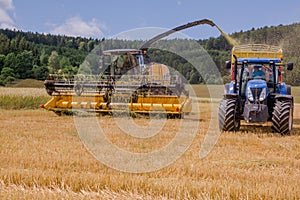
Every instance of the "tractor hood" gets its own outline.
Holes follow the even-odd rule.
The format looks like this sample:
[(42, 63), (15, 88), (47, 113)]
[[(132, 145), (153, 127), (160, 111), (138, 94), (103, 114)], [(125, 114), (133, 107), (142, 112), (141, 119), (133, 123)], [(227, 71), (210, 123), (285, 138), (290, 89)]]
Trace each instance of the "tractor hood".
[(247, 83), (246, 94), (246, 98), (251, 102), (261, 102), (265, 100), (267, 98), (268, 94), (268, 90), (267, 86), (266, 81), (262, 80), (251, 80)]
[(247, 83), (247, 87), (254, 88), (267, 88), (267, 85), (265, 80), (251, 80)]

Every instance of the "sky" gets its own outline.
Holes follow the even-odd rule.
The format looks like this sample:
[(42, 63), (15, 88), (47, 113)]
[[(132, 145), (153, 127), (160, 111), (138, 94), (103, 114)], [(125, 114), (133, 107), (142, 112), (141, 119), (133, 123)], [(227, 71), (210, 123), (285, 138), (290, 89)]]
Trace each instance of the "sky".
[[(300, 0), (294, 0), (277, 1), (271, 0), (209, 0), (205, 1), (201, 0), (122, 0), (36, 0), (0, 0), (0, 28), (16, 29), (25, 31), (73, 36), (89, 37), (102, 39), (103, 37), (108, 38), (127, 31), (149, 27), (156, 27), (165, 29), (169, 29), (189, 22), (205, 18), (214, 21), (224, 32), (231, 33), (268, 26), (285, 25), (300, 22)], [(211, 37), (216, 37), (221, 34), (216, 29), (207, 25), (203, 25), (181, 32), (192, 38), (199, 39), (205, 39)]]

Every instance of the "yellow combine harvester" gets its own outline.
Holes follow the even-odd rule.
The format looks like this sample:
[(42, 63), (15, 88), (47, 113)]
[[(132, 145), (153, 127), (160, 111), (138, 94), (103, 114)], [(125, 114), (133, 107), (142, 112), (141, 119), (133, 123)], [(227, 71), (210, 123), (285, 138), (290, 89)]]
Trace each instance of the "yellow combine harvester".
[(104, 51), (104, 55), (111, 57), (111, 61), (108, 65), (103, 75), (99, 76), (79, 75), (70, 77), (55, 75), (50, 75), (45, 82), (45, 86), (48, 94), (53, 96), (51, 100), (42, 107), (59, 114), (63, 113), (76, 112), (81, 110), (93, 112), (106, 113), (119, 112), (142, 113), (157, 113), (164, 114), (175, 117), (181, 117), (186, 113), (191, 112), (191, 100), (189, 97), (188, 92), (180, 82), (178, 75), (171, 79), (170, 71), (168, 67), (162, 64), (152, 63), (145, 64), (142, 50), (130, 49), (119, 49)]
[(97, 76), (81, 75), (70, 77), (59, 75), (49, 75), (45, 82), (45, 86), (48, 94), (52, 96), (52, 99), (41, 107), (59, 114), (64, 113), (72, 113), (83, 110), (86, 111), (102, 113), (124, 112), (135, 113), (147, 113), (145, 114), (157, 113), (175, 117), (180, 117), (191, 112), (192, 108), (191, 100), (189, 97), (189, 93), (179, 75), (175, 75), (171, 73), (168, 67), (162, 64), (144, 62), (147, 57), (146, 53), (151, 44), (177, 31), (203, 24), (215, 25), (211, 20), (204, 19), (182, 25), (156, 36), (148, 41), (139, 49), (119, 49), (103, 51), (104, 56), (110, 56), (110, 62), (105, 66), (105, 70), (102, 74)]

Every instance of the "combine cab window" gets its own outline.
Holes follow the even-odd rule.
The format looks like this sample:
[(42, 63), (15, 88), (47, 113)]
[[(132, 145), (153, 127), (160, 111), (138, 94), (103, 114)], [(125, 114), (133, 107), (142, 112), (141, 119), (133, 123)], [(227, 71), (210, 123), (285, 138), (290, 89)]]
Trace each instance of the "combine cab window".
[(122, 75), (129, 71), (129, 70), (134, 68), (135, 67), (139, 64), (139, 62), (135, 56), (131, 54), (125, 54), (123, 55), (117, 55), (113, 56), (111, 63), (111, 66), (113, 66), (115, 76), (116, 75)]

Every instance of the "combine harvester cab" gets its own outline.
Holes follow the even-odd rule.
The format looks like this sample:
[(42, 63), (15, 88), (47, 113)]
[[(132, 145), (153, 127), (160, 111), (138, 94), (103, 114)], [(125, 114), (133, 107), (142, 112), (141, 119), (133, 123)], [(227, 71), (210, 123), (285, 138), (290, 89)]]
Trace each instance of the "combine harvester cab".
[(87, 112), (108, 113), (122, 113), (126, 112), (131, 113), (149, 114), (153, 113), (176, 117), (181, 117), (185, 114), (191, 112), (191, 100), (185, 87), (178, 75), (172, 75), (168, 67), (162, 64), (152, 63), (145, 64), (144, 59), (145, 56), (141, 50), (131, 49), (119, 49), (104, 51), (104, 56), (109, 57), (110, 59), (103, 74), (98, 76), (84, 75), (79, 75), (68, 77), (61, 75), (49, 75), (44, 84), (48, 94), (53, 98), (42, 107), (48, 110), (53, 111), (58, 114), (65, 113)]
[(242, 45), (234, 47), (232, 51), (232, 61), (227, 63), (226, 67), (231, 69), (231, 82), (226, 84), (224, 97), (221, 101), (219, 108), (219, 126), (222, 131), (237, 131), (240, 127), (240, 121), (244, 120), (248, 123), (263, 123), (268, 121), (272, 121), (272, 130), (282, 134), (291, 134), (293, 123), (293, 109), (294, 105), (293, 97), (291, 94), (291, 86), (285, 84), (282, 80), (282, 71), (285, 66), (289, 70), (293, 70), (293, 63), (283, 64), (283, 56), (281, 48), (276, 46), (262, 45), (256, 44), (258, 45)]

